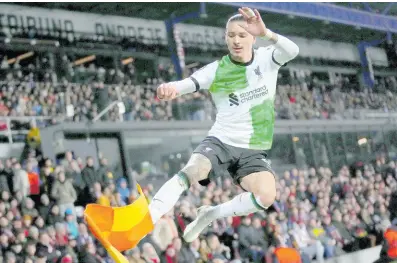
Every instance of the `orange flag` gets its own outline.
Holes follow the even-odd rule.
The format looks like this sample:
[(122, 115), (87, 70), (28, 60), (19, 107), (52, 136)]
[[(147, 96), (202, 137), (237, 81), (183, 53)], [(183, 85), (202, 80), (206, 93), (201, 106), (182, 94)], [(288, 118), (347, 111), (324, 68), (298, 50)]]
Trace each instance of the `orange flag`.
[(87, 205), (84, 213), (86, 221), (90, 230), (105, 248), (116, 263), (128, 263), (128, 261), (120, 252), (133, 248), (149, 233), (153, 230), (154, 227), (149, 210), (148, 203), (142, 191), (141, 187), (137, 185), (138, 191), (140, 195), (138, 199), (132, 204), (122, 207), (111, 207), (94, 204)]

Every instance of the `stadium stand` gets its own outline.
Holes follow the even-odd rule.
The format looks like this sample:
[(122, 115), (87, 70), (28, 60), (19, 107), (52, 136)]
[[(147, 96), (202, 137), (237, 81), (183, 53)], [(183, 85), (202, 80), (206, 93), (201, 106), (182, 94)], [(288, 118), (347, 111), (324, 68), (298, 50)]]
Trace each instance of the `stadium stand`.
[[(199, 92), (179, 98), (174, 102), (162, 102), (155, 97), (155, 89), (159, 83), (177, 79), (177, 69), (168, 61), (152, 65), (143, 58), (120, 63), (121, 57), (89, 59), (90, 48), (106, 50), (114, 46), (117, 52), (127, 49), (133, 54), (144, 53), (163, 56), (166, 50), (160, 43), (146, 43), (142, 40), (86, 35), (81, 35), (72, 41), (66, 37), (45, 35), (33, 30), (17, 30), (12, 41), (30, 40), (16, 44), (25, 45), (23, 53), (1, 44), (2, 55), (0, 69), (0, 141), (5, 145), (11, 142), (27, 144), (20, 156), (6, 156), (0, 163), (0, 234), (1, 262), (13, 263), (70, 262), (112, 262), (103, 247), (92, 237), (83, 219), (84, 206), (91, 203), (120, 207), (136, 200), (136, 194), (123, 174), (107, 161), (113, 156), (99, 153), (95, 156), (78, 156), (70, 148), (57, 160), (47, 157), (41, 147), (41, 141), (40, 130), (62, 123), (89, 123), (97, 117), (102, 121), (141, 123), (147, 121), (180, 121), (203, 122), (213, 120), (216, 112), (207, 92)], [(245, 262), (275, 262), (275, 249), (285, 247), (296, 248), (305, 263), (333, 258), (379, 245), (383, 240), (383, 233), (391, 224), (389, 206), (391, 195), (397, 191), (397, 164), (394, 156), (384, 155), (382, 150), (370, 152), (364, 162), (355, 168), (347, 157), (346, 135), (340, 133), (344, 146), (342, 151), (345, 158), (335, 166), (328, 161), (300, 163), (301, 147), (282, 145), (278, 147), (291, 149), (296, 156), (294, 164), (278, 174), (276, 202), (269, 211), (241, 218), (233, 217), (216, 221), (196, 240), (190, 244), (183, 243), (179, 235), (195, 217), (197, 206), (223, 203), (242, 191), (226, 177), (218, 182), (212, 182), (206, 188), (196, 185), (179, 201), (175, 209), (161, 219), (152, 233), (141, 242), (140, 246), (125, 253), (129, 261), (134, 263)], [(275, 102), (277, 119), (295, 121), (367, 119), (367, 112), (389, 114), (397, 111), (397, 74), (377, 74), (372, 89), (363, 86), (355, 75), (338, 75), (324, 81), (314, 69), (299, 69), (295, 67), (280, 71)], [(149, 201), (164, 177), (153, 176), (143, 168), (146, 164), (139, 163), (140, 167), (131, 172), (141, 185)], [(27, 47), (34, 49), (31, 41), (35, 38), (58, 42), (60, 46), (86, 49), (84, 56), (52, 50), (45, 52), (29, 51)], [(186, 162), (183, 154), (177, 158), (167, 151), (165, 167), (158, 168), (166, 178)], [(185, 71), (190, 74), (205, 64), (200, 62)], [(122, 102), (99, 116), (106, 107), (115, 101)], [(203, 50), (187, 46), (185, 51), (195, 53)], [(340, 150), (335, 143), (330, 151), (333, 156)], [(290, 136), (286, 141), (298, 143), (298, 136)], [(10, 33), (2, 32), (1, 41), (5, 43)], [(391, 137), (389, 152), (397, 146)], [(310, 145), (313, 158), (315, 151), (318, 145)], [(352, 140), (356, 144), (358, 132)], [(218, 50), (211, 53), (214, 58)]]
[[(164, 78), (149, 78), (143, 83), (133, 82), (134, 74), (127, 78), (127, 72), (136, 72), (132, 65), (125, 73), (119, 72), (121, 79), (117, 81), (117, 86), (97, 83), (79, 83), (84, 81), (85, 77), (90, 75), (94, 78), (102, 78), (104, 68), (97, 68), (92, 64), (86, 68), (81, 67), (76, 70), (81, 71), (81, 75), (75, 74), (58, 75), (54, 73), (54, 69), (50, 69), (43, 75), (34, 71), (35, 66), (29, 64), (27, 70), (19, 70), (17, 63), (10, 67), (3, 59), (1, 96), (2, 100), (0, 111), (3, 116), (31, 116), (60, 117), (64, 116), (68, 107), (72, 107), (73, 113), (68, 121), (87, 121), (95, 117), (98, 113), (99, 87), (106, 85), (108, 93), (105, 99), (110, 99), (101, 103), (107, 104), (111, 101), (122, 100), (125, 106), (124, 120), (192, 120), (196, 121), (211, 120), (216, 112), (206, 92), (189, 95), (178, 99), (175, 104), (157, 101), (154, 94), (157, 83), (170, 78), (161, 73)], [(295, 119), (300, 120), (323, 119), (344, 119), (363, 118), (357, 111), (362, 110), (375, 110), (379, 112), (394, 112), (397, 108), (393, 95), (397, 90), (396, 78), (392, 76), (382, 80), (374, 91), (355, 91), (349, 84), (349, 78), (336, 80), (336, 84), (322, 84), (316, 83), (316, 79), (310, 77), (310, 71), (305, 78), (300, 78), (291, 77), (287, 84), (279, 86), (276, 98), (276, 118), (281, 119)], [(120, 121), (116, 108), (109, 112), (104, 118), (114, 121)], [(105, 77), (111, 84), (113, 81), (114, 70), (110, 70)], [(77, 76), (70, 80), (64, 79), (68, 75)], [(45, 68), (45, 64), (37, 64), (36, 68)], [(57, 79), (64, 80), (58, 84)], [(172, 66), (168, 66), (171, 68), (167, 73), (172, 71)], [(119, 93), (115, 90), (119, 86)]]
[[(26, 69), (21, 70), (18, 61), (10, 66), (7, 62), (7, 57), (4, 57), (1, 70), (1, 96), (3, 101), (0, 109), (2, 116), (63, 116), (68, 106), (73, 105), (72, 121), (86, 121), (92, 119), (98, 114), (97, 91), (100, 82), (92, 83), (87, 80), (103, 80), (108, 89), (108, 101), (102, 102), (107, 103), (121, 99), (125, 105), (124, 120), (212, 120), (215, 111), (206, 92), (191, 95), (178, 99), (174, 105), (156, 100), (154, 94), (157, 83), (172, 79), (173, 65), (167, 65), (167, 69), (159, 65), (159, 78), (148, 78), (143, 82), (137, 82), (136, 75), (142, 72), (135, 72), (134, 66), (130, 64), (124, 72), (112, 69), (107, 70), (92, 63), (87, 68), (81, 66), (73, 70), (68, 61), (63, 67), (72, 70), (55, 74), (55, 68), (47, 65), (49, 60), (45, 57), (37, 59), (40, 61), (37, 65), (29, 64)], [(394, 112), (397, 108), (393, 95), (397, 90), (397, 84), (395, 76), (380, 78), (373, 90), (358, 90), (355, 84), (350, 82), (348, 77), (336, 79), (334, 84), (321, 83), (307, 71), (301, 71), (286, 78), (280, 74), (279, 82), (286, 83), (279, 86), (276, 98), (276, 117), (280, 119), (296, 119), (300, 120), (323, 119), (342, 119), (363, 118), (357, 114), (358, 110), (375, 110), (379, 112)], [(109, 113), (107, 119), (114, 121), (118, 121), (117, 107)], [(45, 73), (36, 72), (35, 68), (46, 69)], [(116, 85), (121, 90), (119, 95), (116, 91)]]
[[(204, 204), (219, 204), (243, 190), (232, 186), (231, 180), (225, 179), (220, 186), (212, 182), (207, 189), (194, 185), (190, 193), (181, 199), (177, 207), (158, 223), (153, 233), (142, 242), (142, 246), (126, 253), (132, 262), (139, 262), (140, 254), (147, 263), (162, 259), (166, 262), (193, 262), (197, 261), (206, 262), (211, 259), (220, 259), (224, 262), (249, 258), (256, 261), (261, 257), (266, 257), (271, 262), (271, 251), (280, 246), (296, 247), (300, 249), (305, 256), (311, 259), (320, 253), (328, 258), (377, 245), (382, 241), (382, 231), (390, 224), (389, 213), (387, 209), (391, 194), (397, 187), (394, 162), (387, 164), (381, 159), (377, 166), (367, 165), (353, 175), (346, 166), (334, 174), (327, 168), (294, 169), (283, 174), (277, 184), (278, 193), (273, 212), (240, 218), (229, 218), (217, 221), (204, 232), (201, 239), (189, 245), (182, 244), (178, 235), (195, 215), (195, 207)], [(106, 159), (103, 159), (99, 167), (93, 167), (92, 159), (80, 164), (68, 154), (62, 165), (54, 165), (49, 159), (40, 164), (34, 156), (22, 163), (14, 158), (8, 159), (1, 163), (1, 239), (3, 258), (8, 263), (12, 259), (36, 262), (46, 259), (52, 262), (69, 262), (77, 258), (82, 262), (101, 262), (108, 259), (106, 253), (99, 247), (95, 247), (95, 242), (89, 234), (82, 218), (81, 206), (94, 202), (105, 205), (122, 206), (132, 202), (136, 196), (127, 188), (125, 179), (113, 180), (112, 173), (106, 165)], [(153, 192), (153, 185), (143, 185), (149, 201)]]

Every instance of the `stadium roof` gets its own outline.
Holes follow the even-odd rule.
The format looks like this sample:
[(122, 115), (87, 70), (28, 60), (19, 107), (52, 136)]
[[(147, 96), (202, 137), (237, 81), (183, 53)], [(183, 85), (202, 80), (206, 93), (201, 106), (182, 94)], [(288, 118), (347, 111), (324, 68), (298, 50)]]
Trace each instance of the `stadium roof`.
[[(262, 12), (263, 19), (268, 27), (285, 35), (298, 36), (309, 38), (325, 39), (333, 41), (338, 41), (352, 43), (357, 43), (363, 40), (371, 40), (385, 38), (386, 33), (367, 29), (361, 29), (349, 26), (306, 18), (298, 17), (300, 18), (267, 12)], [(199, 11), (200, 3), (179, 3), (175, 2), (137, 3), (129, 3), (125, 2), (119, 3), (67, 3), (57, 2), (47, 3), (25, 2), (16, 4), (47, 8), (68, 9), (66, 10), (112, 15), (117, 15), (158, 20), (165, 20), (173, 13), (177, 16)], [(226, 18), (236, 13), (237, 8), (214, 3), (206, 3), (206, 10), (209, 17), (205, 18), (187, 20), (185, 23), (211, 26), (224, 27)], [(370, 8), (374, 11), (380, 12), (386, 8), (389, 3), (371, 3), (365, 6), (361, 3), (335, 3), (353, 8), (366, 10)], [(397, 4), (389, 8), (389, 15), (397, 15)]]

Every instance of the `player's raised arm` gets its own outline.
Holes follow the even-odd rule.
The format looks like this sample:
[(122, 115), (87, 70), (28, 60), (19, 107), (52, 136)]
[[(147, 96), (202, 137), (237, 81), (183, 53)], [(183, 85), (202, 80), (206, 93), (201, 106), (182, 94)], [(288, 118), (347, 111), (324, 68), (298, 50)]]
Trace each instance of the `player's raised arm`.
[(197, 92), (202, 89), (209, 89), (215, 77), (216, 70), (218, 65), (218, 61), (214, 61), (216, 62), (211, 63), (204, 67), (198, 70), (189, 77), (182, 80), (161, 84), (157, 89), (157, 97), (162, 100), (171, 100), (177, 97), (185, 94)]
[(268, 34), (272, 36), (271, 37), (270, 39), (274, 44), (275, 49), (272, 56), (274, 62), (275, 62), (281, 66), (291, 60), (295, 58), (299, 53), (299, 48), (294, 42), (287, 38), (278, 34), (274, 33), (269, 30), (268, 29)]
[(260, 14), (256, 8), (253, 12), (250, 8), (244, 7), (239, 9), (240, 14), (243, 16), (247, 23), (247, 25), (243, 26), (246, 31), (256, 37), (263, 38), (272, 42), (275, 48), (273, 52), (273, 58), (274, 62), (280, 66), (293, 59), (299, 54), (299, 47), (292, 41), (285, 37), (275, 33), (268, 29), (262, 19)]

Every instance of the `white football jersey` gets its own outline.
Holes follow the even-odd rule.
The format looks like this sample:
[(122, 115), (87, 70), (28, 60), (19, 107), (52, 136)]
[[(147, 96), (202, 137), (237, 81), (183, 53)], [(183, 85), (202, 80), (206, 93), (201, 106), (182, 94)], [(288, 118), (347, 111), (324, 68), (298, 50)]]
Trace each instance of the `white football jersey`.
[(221, 59), (209, 64), (197, 71), (190, 77), (196, 85), (196, 90), (201, 89), (209, 90), (218, 111), (215, 123), (207, 135), (216, 137), (224, 143), (232, 146), (249, 149), (266, 150), (271, 148), (273, 137), (275, 116), (274, 111), (274, 100), (276, 92), (276, 87), (278, 71), (281, 66), (274, 58), (275, 47), (272, 46), (268, 47), (262, 47), (254, 50), (252, 60), (246, 64), (233, 61), (229, 54)]

